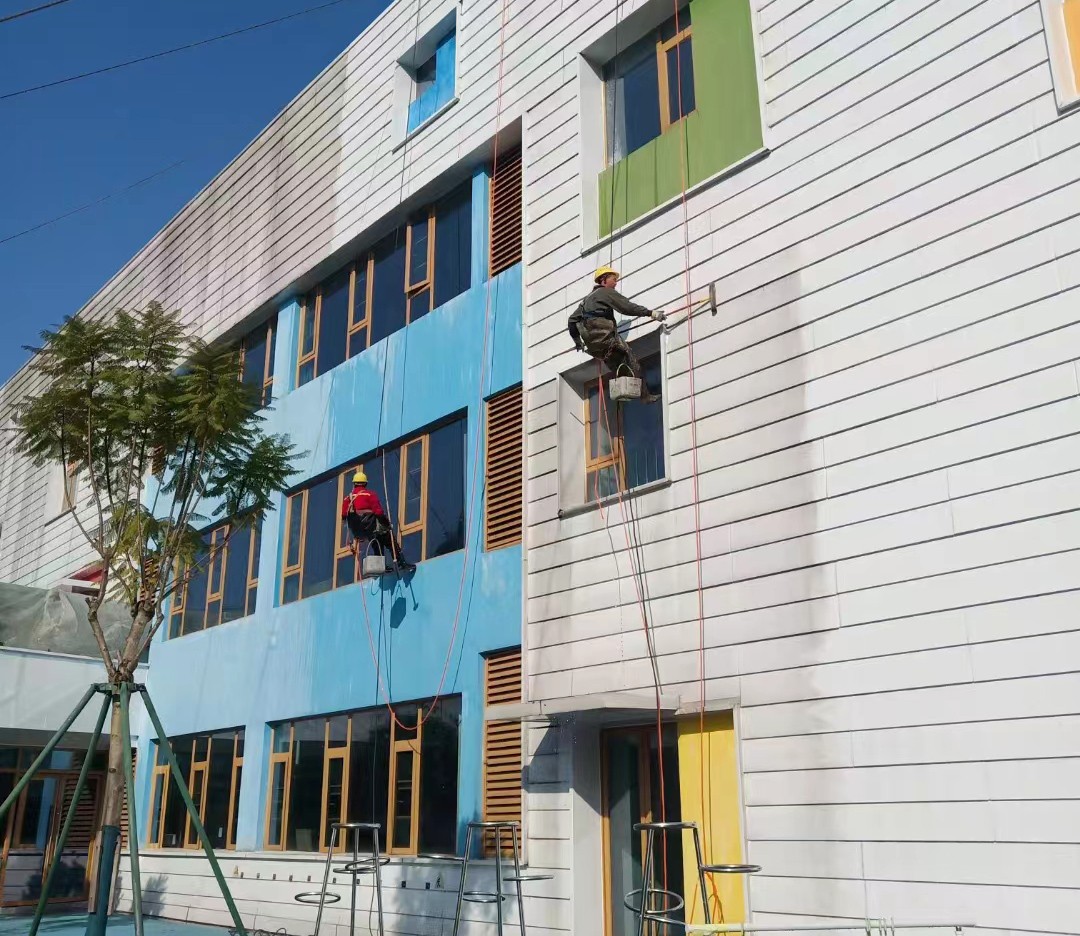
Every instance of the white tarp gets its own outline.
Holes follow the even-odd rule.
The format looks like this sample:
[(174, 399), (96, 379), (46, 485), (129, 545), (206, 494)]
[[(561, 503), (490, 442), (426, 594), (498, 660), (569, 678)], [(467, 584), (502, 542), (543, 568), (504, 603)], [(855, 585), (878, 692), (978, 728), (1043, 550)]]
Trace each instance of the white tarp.
[[(12, 584), (0, 583), (0, 646), (44, 651), (101, 658), (89, 624), (85, 597), (56, 588), (44, 589)], [(116, 602), (105, 602), (100, 609), (99, 618), (109, 649), (115, 651), (121, 647), (132, 622), (128, 608)]]

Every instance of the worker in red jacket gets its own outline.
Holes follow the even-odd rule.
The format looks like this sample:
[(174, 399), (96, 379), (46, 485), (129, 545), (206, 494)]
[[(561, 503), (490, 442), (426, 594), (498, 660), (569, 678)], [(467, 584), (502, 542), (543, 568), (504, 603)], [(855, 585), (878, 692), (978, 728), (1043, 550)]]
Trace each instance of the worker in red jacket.
[(367, 487), (368, 480), (366, 474), (360, 469), (353, 475), (353, 489), (343, 500), (341, 507), (341, 517), (345, 520), (354, 543), (363, 540), (374, 540), (380, 547), (384, 555), (390, 555), (401, 570), (408, 571), (415, 569), (415, 564), (409, 563), (404, 557), (400, 543), (395, 539), (388, 519), (378, 496)]

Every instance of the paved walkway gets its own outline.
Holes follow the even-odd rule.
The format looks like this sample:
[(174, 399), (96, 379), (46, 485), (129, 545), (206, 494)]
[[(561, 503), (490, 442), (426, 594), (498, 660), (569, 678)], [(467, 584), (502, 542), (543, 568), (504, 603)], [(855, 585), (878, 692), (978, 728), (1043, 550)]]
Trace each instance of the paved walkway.
[[(228, 930), (204, 925), (147, 917), (145, 921), (145, 936), (227, 936)], [(39, 929), (39, 936), (84, 936), (86, 923), (86, 913), (74, 915), (50, 915), (45, 917)], [(32, 917), (27, 916), (0, 916), (0, 936), (25, 936)], [(108, 936), (133, 936), (134, 928), (132, 916), (114, 916), (109, 921)]]

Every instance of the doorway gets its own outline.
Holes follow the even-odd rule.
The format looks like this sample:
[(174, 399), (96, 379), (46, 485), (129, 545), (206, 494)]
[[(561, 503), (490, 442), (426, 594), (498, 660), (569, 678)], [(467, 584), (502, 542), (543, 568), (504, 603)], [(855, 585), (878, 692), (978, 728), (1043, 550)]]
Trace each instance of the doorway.
[[(625, 907), (624, 899), (628, 893), (642, 887), (645, 833), (633, 831), (634, 823), (681, 820), (681, 808), (677, 733), (675, 724), (664, 724), (659, 734), (655, 725), (610, 729), (601, 734), (602, 833), (603, 837), (605, 936), (637, 936), (638, 915)], [(683, 895), (683, 849), (680, 833), (656, 836), (653, 860), (657, 885)], [(646, 927), (647, 936), (676, 936), (681, 927), (649, 923)], [(664, 914), (682, 921), (682, 910)]]
[[(68, 757), (74, 769), (50, 769), (39, 772), (23, 791), (0, 825), (0, 908), (36, 904), (40, 896), (45, 871), (55, 856), (63, 818), (72, 806), (77, 780), (80, 755), (73, 752), (55, 752), (50, 763), (58, 766)], [(50, 902), (80, 902), (86, 900), (90, 855), (102, 790), (102, 773), (91, 773), (79, 802), (69, 837), (60, 860)], [(13, 755), (11, 769), (0, 769), (0, 802), (10, 793), (18, 778), (37, 752), (8, 749), (4, 753)]]

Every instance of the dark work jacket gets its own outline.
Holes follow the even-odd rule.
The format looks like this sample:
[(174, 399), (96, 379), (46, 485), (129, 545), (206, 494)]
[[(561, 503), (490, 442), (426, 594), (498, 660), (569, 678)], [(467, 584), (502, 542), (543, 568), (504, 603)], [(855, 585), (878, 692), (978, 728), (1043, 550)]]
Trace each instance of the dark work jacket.
[(615, 324), (615, 312), (632, 317), (648, 317), (653, 313), (647, 308), (632, 302), (612, 288), (597, 286), (580, 304), (568, 319), (568, 331), (576, 346), (581, 341), (577, 329), (577, 323), (587, 318), (603, 318)]

